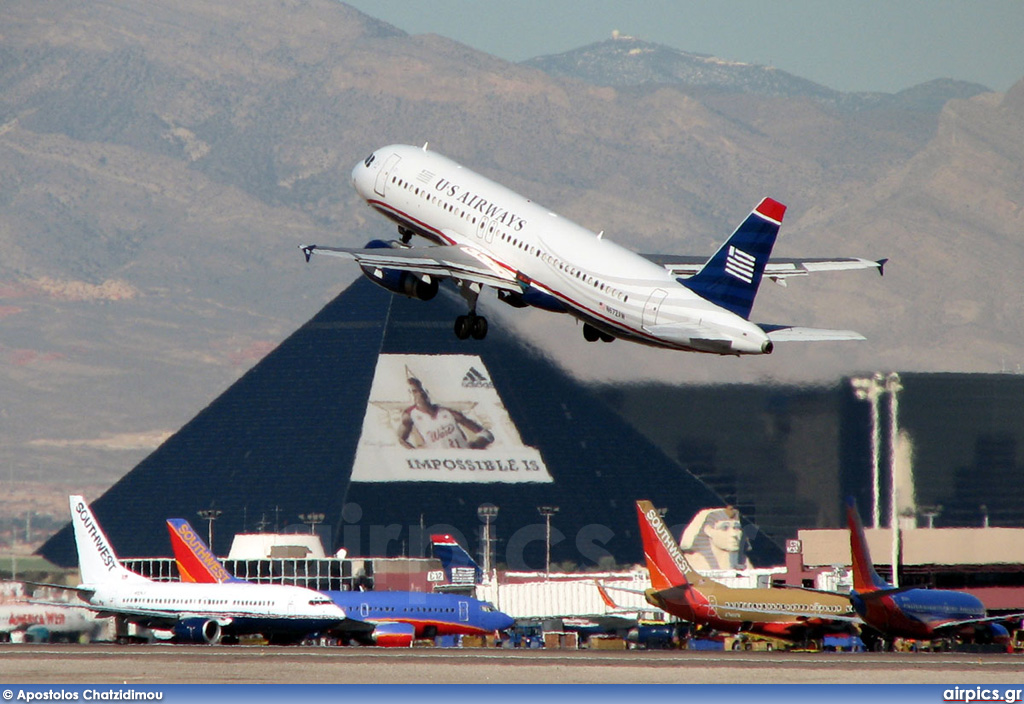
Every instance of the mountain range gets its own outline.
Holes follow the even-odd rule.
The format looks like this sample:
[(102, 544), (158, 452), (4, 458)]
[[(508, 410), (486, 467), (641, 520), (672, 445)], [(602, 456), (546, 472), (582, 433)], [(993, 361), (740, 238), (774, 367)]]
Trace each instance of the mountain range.
[(355, 245), (395, 233), (356, 198), (349, 185), (350, 168), (375, 148), (390, 143), (425, 144), (638, 251), (709, 254), (766, 194), (789, 205), (776, 255), (889, 257), (884, 277), (858, 271), (763, 287), (753, 313), (756, 320), (859, 330), (869, 342), (783, 347), (765, 359), (722, 359), (654, 350), (627, 344), (587, 345), (571, 319), (484, 302), (493, 324), (512, 326), (571, 373), (587, 381), (835, 383), (843, 374), (879, 370), (1018, 372), (1024, 363), (1023, 289), (1017, 275), (1024, 264), (1024, 81), (1004, 93), (942, 79), (895, 94), (843, 94), (769, 67), (750, 66), (620, 37), (552, 57), (512, 64), (437, 35), (411, 35), (332, 0), (129, 2), (125, 0), (11, 0), (0, 13), (0, 378), (1, 458), (11, 481), (76, 481), (101, 487), (120, 477), (355, 278), (356, 267), (334, 261), (303, 263), (299, 243)]

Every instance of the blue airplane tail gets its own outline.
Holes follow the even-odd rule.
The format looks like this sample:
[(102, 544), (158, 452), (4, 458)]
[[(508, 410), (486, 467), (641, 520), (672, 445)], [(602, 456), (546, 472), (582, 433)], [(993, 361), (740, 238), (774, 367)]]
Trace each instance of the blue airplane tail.
[(787, 206), (767, 197), (760, 203), (698, 273), (688, 279), (678, 279), (681, 283), (705, 299), (748, 320), (767, 262), (771, 254)]
[(482, 570), (472, 558), (452, 536), (446, 535), (432, 535), (431, 539), (434, 555), (441, 561), (449, 583), (456, 584), (480, 584), (483, 580)]

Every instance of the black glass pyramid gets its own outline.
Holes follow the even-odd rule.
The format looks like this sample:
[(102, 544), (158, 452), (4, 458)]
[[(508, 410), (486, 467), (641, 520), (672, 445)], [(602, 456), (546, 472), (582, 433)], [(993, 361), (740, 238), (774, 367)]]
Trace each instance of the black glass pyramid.
[[(702, 508), (724, 505), (720, 497), (619, 418), (587, 388), (493, 320), (486, 340), (457, 340), (451, 324), (466, 308), (459, 296), (443, 294), (428, 303), (394, 296), (361, 277), (98, 499), (92, 507), (120, 556), (149, 557), (171, 554), (164, 518), (185, 517), (201, 525), (196, 512), (210, 507), (222, 511), (215, 525), (215, 552), (225, 555), (236, 532), (303, 527), (299, 515), (323, 513), (322, 535), (329, 536), (328, 551), (345, 547), (351, 556), (428, 555), (431, 532), (454, 532), (472, 552), (479, 551), (482, 521), (477, 508), (486, 503), (499, 507), (490, 527), (496, 561), (513, 569), (542, 568), (545, 560), (545, 521), (537, 508), (554, 505), (551, 560), (591, 566), (610, 554), (620, 563), (643, 561), (633, 501), (644, 498), (669, 509), (668, 524), (681, 526)], [(536, 448), (553, 481), (546, 483), (376, 481), (373, 462), (360, 464), (363, 481), (351, 480), (379, 357), (413, 355), (476, 355), (485, 371), (472, 369), (496, 391), (525, 448)], [(77, 558), (69, 524), (46, 542), (38, 552), (58, 565), (75, 566)], [(753, 537), (750, 555), (754, 565), (778, 565), (783, 557), (777, 545), (760, 535)]]

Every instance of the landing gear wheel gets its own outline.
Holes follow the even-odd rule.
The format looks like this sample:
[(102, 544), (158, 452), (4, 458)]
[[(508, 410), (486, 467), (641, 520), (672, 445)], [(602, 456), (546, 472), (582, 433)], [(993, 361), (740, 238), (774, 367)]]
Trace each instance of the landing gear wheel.
[(482, 340), (486, 337), (488, 330), (488, 322), (486, 318), (482, 316), (473, 316), (471, 327), (471, 334), (474, 339), (478, 340)]
[(601, 338), (601, 334), (597, 329), (590, 325), (585, 323), (583, 327), (583, 335), (586, 341), (591, 342), (597, 341)]
[(456, 318), (454, 325), (454, 331), (457, 338), (461, 340), (469, 339), (468, 338), (471, 332), (471, 320), (469, 316), (461, 315)]

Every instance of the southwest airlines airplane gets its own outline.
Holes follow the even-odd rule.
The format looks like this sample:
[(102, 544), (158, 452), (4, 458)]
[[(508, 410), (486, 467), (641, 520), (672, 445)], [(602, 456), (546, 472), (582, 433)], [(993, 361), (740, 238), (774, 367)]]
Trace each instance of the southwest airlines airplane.
[[(453, 328), (457, 337), (483, 339), (488, 330), (487, 319), (476, 312), (478, 297), (484, 286), (495, 288), (499, 299), (514, 307), (533, 307), (571, 315), (581, 321), (587, 341), (624, 339), (659, 347), (724, 355), (770, 354), (778, 341), (864, 340), (857, 332), (753, 323), (748, 318), (763, 276), (779, 281), (819, 271), (872, 268), (881, 271), (885, 262), (854, 258), (768, 261), (786, 208), (771, 198), (764, 198), (710, 260), (637, 254), (583, 227), (437, 153), (404, 144), (380, 148), (354, 167), (351, 178), (356, 191), (371, 207), (396, 223), (402, 241), (371, 241), (364, 249), (302, 245), (307, 260), (315, 253), (355, 259), (368, 279), (393, 292), (424, 300), (432, 299), (444, 278), (453, 281), (468, 305), (468, 313), (457, 317)], [(410, 247), (413, 234), (427, 239), (431, 246)]]
[(345, 611), (319, 592), (297, 586), (249, 584), (195, 584), (152, 581), (123, 567), (87, 504), (81, 496), (70, 496), (70, 504), (82, 584), (77, 587), (47, 585), (75, 591), (87, 602), (85, 607), (101, 616), (119, 616), (144, 627), (171, 632), (178, 642), (218, 644), (223, 637), (260, 633), (273, 643), (290, 643), (302, 641), (307, 635), (338, 627), (369, 630), (369, 625), (347, 618)]
[[(363, 631), (339, 631), (344, 641), (388, 647), (410, 647), (415, 639), (452, 635), (486, 635), (511, 628), (514, 624), (513, 618), (497, 610), (489, 603), (462, 595), (396, 591), (326, 591), (322, 593), (343, 609), (354, 614), (370, 627)], [(181, 580), (185, 582), (247, 584), (227, 571), (185, 519), (166, 520)]]
[(819, 640), (830, 634), (855, 632), (859, 620), (846, 595), (814, 593), (774, 588), (731, 588), (705, 577), (692, 568), (652, 503), (645, 500), (636, 502), (643, 549), (652, 585), (644, 594), (648, 602), (666, 612), (693, 623), (727, 633), (747, 633), (801, 643)]
[(971, 642), (1008, 644), (1010, 636), (1003, 623), (1022, 618), (1022, 613), (988, 617), (984, 606), (979, 598), (969, 593), (952, 590), (906, 587), (894, 587), (878, 575), (871, 558), (862, 523), (853, 500), (847, 498), (847, 516), (850, 533), (853, 583), (850, 599), (857, 612), (866, 624), (881, 634), (883, 640), (874, 639), (874, 644), (880, 649), (890, 647), (894, 638), (907, 638), (921, 640), (952, 638)]

